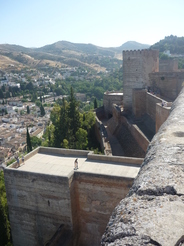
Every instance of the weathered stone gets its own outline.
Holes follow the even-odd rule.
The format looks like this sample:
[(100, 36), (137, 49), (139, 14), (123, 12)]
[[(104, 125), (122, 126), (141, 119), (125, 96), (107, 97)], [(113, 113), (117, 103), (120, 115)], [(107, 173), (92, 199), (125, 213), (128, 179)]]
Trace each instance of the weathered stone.
[(174, 103), (172, 107), (170, 116), (157, 133), (150, 144), (145, 159), (130, 191), (126, 198), (115, 208), (102, 239), (101, 245), (107, 246), (120, 245), (160, 245), (165, 246), (182, 245), (184, 241), (184, 230), (183, 226), (184, 216), (184, 134), (184, 88)]

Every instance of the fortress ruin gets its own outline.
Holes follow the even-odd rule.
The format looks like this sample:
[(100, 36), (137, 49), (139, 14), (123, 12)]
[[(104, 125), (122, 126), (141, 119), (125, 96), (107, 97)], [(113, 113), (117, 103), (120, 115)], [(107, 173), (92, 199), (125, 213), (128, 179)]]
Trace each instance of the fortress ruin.
[[(159, 52), (152, 50), (143, 50), (139, 51), (123, 51), (123, 92), (105, 92), (104, 97), (104, 106), (96, 110), (96, 136), (100, 142), (105, 155), (96, 155), (89, 151), (85, 151), (49, 148), (40, 147), (28, 154), (25, 158), (25, 164), (18, 169), (15, 162), (4, 170), (6, 187), (13, 241), (13, 246), (52, 245), (68, 245), (93, 246), (102, 245), (148, 245), (179, 246), (184, 241), (183, 220), (183, 160), (184, 112), (183, 108), (184, 102), (184, 90), (181, 91), (184, 78), (184, 72), (179, 70), (176, 61), (169, 61), (159, 62)], [(79, 171), (73, 171), (75, 157), (79, 158)]]

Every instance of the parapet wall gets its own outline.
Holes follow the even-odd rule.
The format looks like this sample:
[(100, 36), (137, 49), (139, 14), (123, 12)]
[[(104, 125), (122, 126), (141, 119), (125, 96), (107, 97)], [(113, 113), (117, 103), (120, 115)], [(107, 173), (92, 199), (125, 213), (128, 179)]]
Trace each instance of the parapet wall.
[(160, 60), (159, 63), (159, 72), (171, 72), (178, 71), (178, 60), (172, 59), (169, 59), (165, 60)]
[(169, 116), (171, 108), (172, 103), (167, 103), (167, 105), (163, 105), (163, 107), (161, 103), (157, 103), (156, 106), (156, 122), (155, 120), (156, 124), (155, 123), (156, 127), (156, 133), (157, 133), (162, 124), (166, 121)]
[(150, 85), (152, 88), (159, 89), (160, 95), (165, 98), (171, 100), (169, 101), (174, 101), (177, 97), (181, 90), (183, 82), (184, 82), (184, 72), (161, 72), (157, 73), (150, 73), (149, 75)]
[(162, 99), (156, 96), (151, 94), (152, 93), (147, 93), (146, 96), (146, 113), (151, 117), (153, 121), (156, 121), (156, 104), (158, 103), (162, 103)]
[(184, 239), (184, 230), (183, 226), (184, 214), (184, 174), (183, 170), (184, 160), (184, 119), (184, 112), (183, 108), (184, 102), (184, 89), (183, 89), (172, 106), (170, 115), (166, 121), (161, 127), (149, 145), (147, 153), (143, 163), (136, 179), (126, 198), (122, 200), (113, 212), (102, 239), (101, 244), (102, 246), (129, 245), (148, 245), (177, 246), (183, 245)]
[(173, 103), (164, 101), (164, 105), (162, 105), (163, 100), (155, 95), (154, 95), (150, 93), (146, 91), (148, 90), (134, 89), (133, 92), (133, 100), (132, 109), (134, 114), (136, 118), (140, 118), (145, 114), (149, 115), (154, 122), (155, 122), (156, 128), (156, 132), (157, 132), (161, 125), (165, 122), (168, 117), (170, 113), (170, 108), (172, 104)]
[(107, 118), (109, 114), (112, 115), (113, 108), (113, 104), (121, 105), (122, 107), (123, 103), (123, 93), (117, 92), (105, 92), (103, 98), (103, 102), (104, 110)]

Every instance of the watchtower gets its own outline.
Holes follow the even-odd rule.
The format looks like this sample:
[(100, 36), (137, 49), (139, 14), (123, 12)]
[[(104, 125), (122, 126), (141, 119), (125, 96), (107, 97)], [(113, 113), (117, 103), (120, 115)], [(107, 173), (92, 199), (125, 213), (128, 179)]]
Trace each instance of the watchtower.
[(123, 51), (123, 95), (124, 93), (123, 101), (124, 111), (132, 111), (132, 89), (141, 88), (147, 88), (148, 85), (149, 87), (149, 73), (154, 72), (158, 72), (159, 70), (159, 51), (157, 50), (147, 50), (149, 49), (145, 50)]

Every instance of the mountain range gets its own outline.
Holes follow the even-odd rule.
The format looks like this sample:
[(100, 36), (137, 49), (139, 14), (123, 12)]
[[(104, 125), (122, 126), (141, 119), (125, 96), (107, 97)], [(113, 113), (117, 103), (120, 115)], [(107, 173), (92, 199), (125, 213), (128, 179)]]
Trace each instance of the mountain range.
[(27, 48), (22, 46), (16, 45), (4, 44), (0, 44), (0, 69), (6, 69), (10, 68), (10, 64), (15, 68), (19, 69), (19, 70), (25, 67), (34, 68), (38, 69), (46, 66), (51, 67), (55, 67), (80, 66), (90, 68), (94, 70), (100, 70), (114, 68), (121, 66), (122, 54), (122, 50), (148, 49), (151, 45), (143, 44), (133, 41), (129, 41), (125, 43), (119, 47), (111, 47), (107, 48), (96, 46), (92, 44), (73, 43), (66, 41), (60, 41), (55, 43), (38, 48)]

